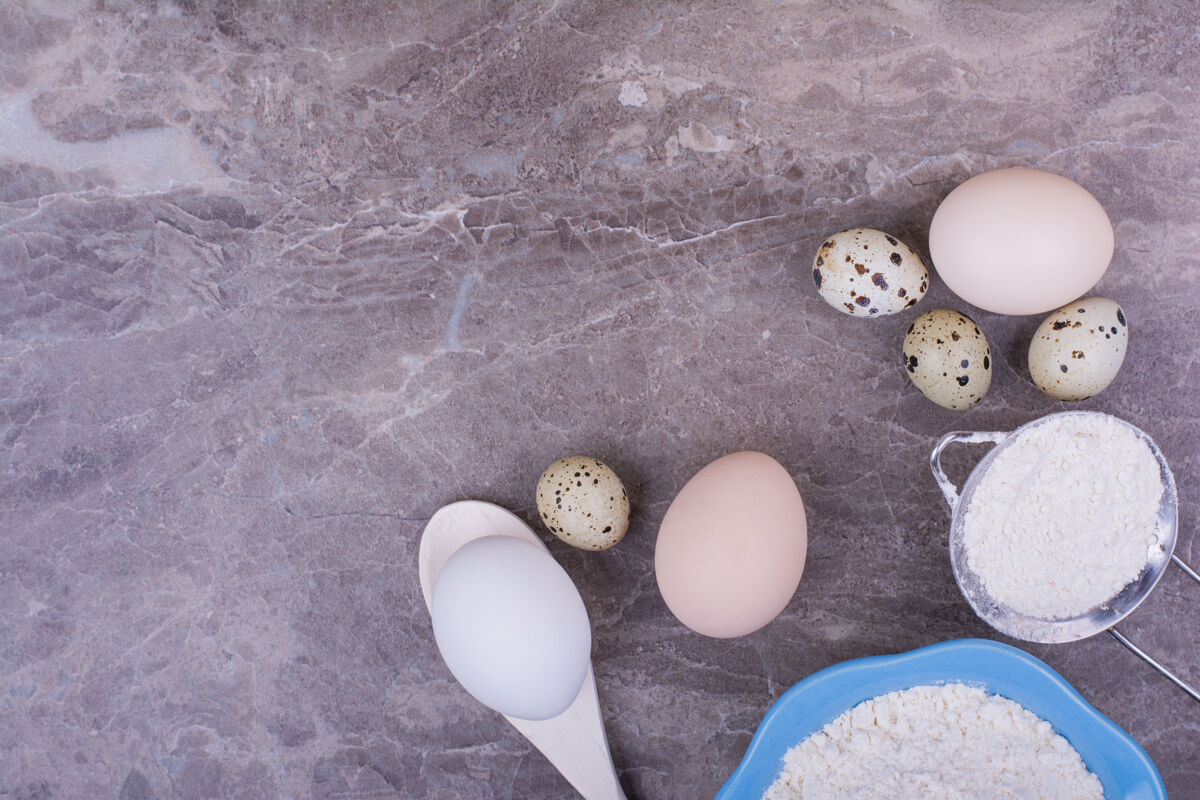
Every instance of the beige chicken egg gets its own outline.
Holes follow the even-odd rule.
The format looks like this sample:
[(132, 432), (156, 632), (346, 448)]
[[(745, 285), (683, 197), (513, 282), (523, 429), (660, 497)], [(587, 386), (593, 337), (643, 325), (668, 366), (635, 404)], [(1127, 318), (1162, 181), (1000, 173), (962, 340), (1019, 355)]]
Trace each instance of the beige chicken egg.
[(1114, 380), (1123, 362), (1128, 344), (1128, 324), (1123, 311), (1116, 302), (1103, 298), (1092, 297), (1070, 303), (1053, 312), (1039, 326), (1030, 344), (1028, 362), (1031, 377), (1040, 390), (1054, 399), (1073, 401), (1082, 400), (1098, 394)]
[(988, 391), (992, 375), (990, 350), (985, 336), (973, 320), (961, 313), (950, 309), (935, 309), (919, 315), (909, 328), (903, 344), (904, 367), (913, 383), (929, 400), (942, 407), (953, 410), (964, 410), (977, 404)]
[(1008, 167), (976, 175), (953, 190), (940, 204), (929, 227), (929, 251), (936, 270), (951, 291), (970, 304), (995, 313), (1020, 315), (1045, 313), (1089, 291), (1106, 272), (1114, 252), (1114, 231), (1108, 216), (1096, 198), (1082, 186), (1068, 178), (1037, 169)]
[(622, 539), (628, 527), (630, 510), (627, 493), (621, 481), (612, 469), (595, 458), (573, 455), (555, 461), (541, 475), (535, 491), (539, 516), (550, 531), (567, 544), (586, 550), (603, 550), (611, 547)]
[(929, 286), (929, 275), (922, 261), (910, 248), (893, 236), (872, 228), (856, 228), (834, 234), (824, 241), (814, 259), (813, 278), (820, 296), (830, 305), (845, 314), (863, 317), (886, 316), (913, 306), (923, 297)]
[(741, 637), (765, 626), (785, 609), (799, 586), (807, 554), (808, 532), (805, 510), (799, 490), (789, 471), (773, 458), (761, 452), (745, 451), (724, 456), (706, 466), (688, 481), (665, 512), (656, 542), (654, 559), (657, 584), (668, 608), (684, 625), (701, 634), (717, 638)]

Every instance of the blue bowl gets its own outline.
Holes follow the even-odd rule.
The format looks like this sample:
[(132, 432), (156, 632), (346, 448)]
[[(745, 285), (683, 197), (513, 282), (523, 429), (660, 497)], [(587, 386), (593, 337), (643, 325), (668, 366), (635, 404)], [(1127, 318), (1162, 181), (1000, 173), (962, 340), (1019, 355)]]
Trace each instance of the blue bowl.
[(782, 770), (785, 752), (847, 710), (875, 696), (920, 685), (964, 683), (1013, 700), (1050, 723), (1076, 749), (1087, 766), (1101, 781), (1106, 799), (1166, 800), (1165, 788), (1153, 762), (1132, 737), (1088, 703), (1071, 685), (1042, 661), (1014, 647), (982, 639), (962, 639), (940, 643), (897, 655), (861, 658), (828, 667), (795, 684), (767, 711), (737, 769), (717, 794), (716, 800), (759, 800)]

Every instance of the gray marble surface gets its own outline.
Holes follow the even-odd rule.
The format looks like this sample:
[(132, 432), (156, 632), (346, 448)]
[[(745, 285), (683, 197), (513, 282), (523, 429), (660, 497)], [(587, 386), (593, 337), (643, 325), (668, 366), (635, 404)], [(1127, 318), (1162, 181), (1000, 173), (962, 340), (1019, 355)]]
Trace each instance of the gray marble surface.
[[(490, 4), (113, 2), (0, 5), (0, 798), (560, 798), (571, 789), (511, 727), (463, 693), (439, 659), (416, 581), (416, 548), (425, 519), (447, 501), (489, 499), (534, 520), (533, 484), (547, 463), (574, 452), (601, 457), (626, 480), (635, 516), (625, 541), (603, 554), (572, 550), (541, 532), (584, 596), (594, 627), (594, 661), (613, 754), (631, 799), (710, 797), (738, 763), (764, 710), (795, 681), (841, 660), (991, 633), (958, 595), (946, 555), (947, 512), (925, 462), (932, 442), (950, 429), (1005, 429), (1062, 407), (1031, 385), (1022, 355), (1038, 321), (969, 310), (938, 281), (917, 309), (870, 322), (837, 315), (816, 296), (807, 268), (824, 234), (862, 224), (889, 230), (926, 255), (926, 228), (941, 197), (970, 174), (1005, 165), (1036, 166), (1075, 178), (1099, 197), (1116, 226), (1116, 258), (1096, 291), (1123, 304), (1134, 332), (1123, 373), (1085, 408), (1114, 412), (1155, 435), (1174, 468), (1182, 497), (1179, 554), (1198, 563), (1200, 216), (1200, 9), (1188, 3)], [(746, 447), (771, 453), (793, 473), (808, 509), (811, 544), (804, 581), (785, 613), (764, 630), (736, 641), (704, 639), (671, 618), (653, 581), (654, 537), (668, 503), (690, 475), (714, 457)], [(1173, 800), (1200, 797), (1200, 707), (1104, 636), (1068, 645), (1028, 646), (1138, 740), (1157, 763)], [(944, 305), (971, 312), (991, 340), (996, 374), (986, 401), (966, 414), (936, 409), (911, 387), (898, 361), (902, 334), (916, 312)], [(1173, 570), (1124, 631), (1200, 684), (1200, 590)], [(960, 477), (973, 455), (951, 459)]]

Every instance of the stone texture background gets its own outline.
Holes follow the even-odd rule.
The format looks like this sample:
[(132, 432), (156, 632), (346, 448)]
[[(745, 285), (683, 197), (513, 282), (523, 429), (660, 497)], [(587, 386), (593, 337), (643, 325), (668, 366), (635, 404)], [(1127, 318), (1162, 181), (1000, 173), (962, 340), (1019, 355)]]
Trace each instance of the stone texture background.
[[(1197, 419), (1200, 207), (1200, 9), (1189, 3), (622, 4), (97, 2), (0, 5), (0, 719), (0, 798), (559, 798), (570, 788), (512, 729), (461, 691), (439, 659), (416, 581), (416, 550), (423, 523), (441, 504), (468, 497), (496, 501), (533, 520), (533, 485), (545, 464), (576, 451), (611, 463), (629, 485), (635, 520), (623, 544), (600, 555), (548, 544), (579, 585), (594, 624), (594, 662), (614, 757), (631, 799), (710, 797), (739, 761), (762, 713), (792, 683), (837, 661), (991, 633), (958, 596), (945, 551), (948, 516), (925, 462), (934, 439), (949, 429), (1005, 429), (1059, 408), (1029, 382), (1022, 356), (1038, 320), (972, 312), (936, 281), (928, 299), (907, 314), (869, 322), (837, 315), (815, 295), (807, 268), (824, 234), (860, 224), (887, 229), (925, 254), (927, 225), (941, 197), (970, 174), (1011, 164), (1040, 167), (1076, 178), (1104, 203), (1118, 232), (1115, 262), (1096, 291), (1123, 303), (1134, 331), (1125, 369), (1108, 391), (1082, 406), (1117, 413), (1155, 435), (1174, 467), (1182, 498), (1179, 555), (1199, 562), (1200, 424)], [(791, 470), (807, 503), (812, 543), (804, 582), (785, 614), (761, 632), (736, 641), (705, 640), (674, 622), (657, 593), (651, 564), (657, 523), (685, 479), (714, 457), (744, 447), (765, 450)], [(1200, 707), (1105, 636), (1070, 645), (1029, 646), (1147, 748), (1174, 798), (1200, 797)], [(916, 313), (945, 304), (972, 313), (990, 338), (997, 366), (990, 396), (967, 414), (938, 410), (913, 390), (898, 362), (902, 333)], [(1173, 569), (1124, 631), (1200, 683), (1200, 590)], [(973, 455), (952, 458), (962, 476)]]

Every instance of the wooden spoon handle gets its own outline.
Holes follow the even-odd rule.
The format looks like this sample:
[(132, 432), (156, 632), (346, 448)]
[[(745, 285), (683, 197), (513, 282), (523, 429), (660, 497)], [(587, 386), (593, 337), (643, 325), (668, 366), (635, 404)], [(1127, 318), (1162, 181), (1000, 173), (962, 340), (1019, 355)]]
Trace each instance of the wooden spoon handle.
[(579, 694), (570, 707), (557, 717), (543, 721), (532, 721), (506, 717), (560, 772), (586, 800), (625, 800), (611, 757), (604, 730), (593, 671), (590, 665)]

